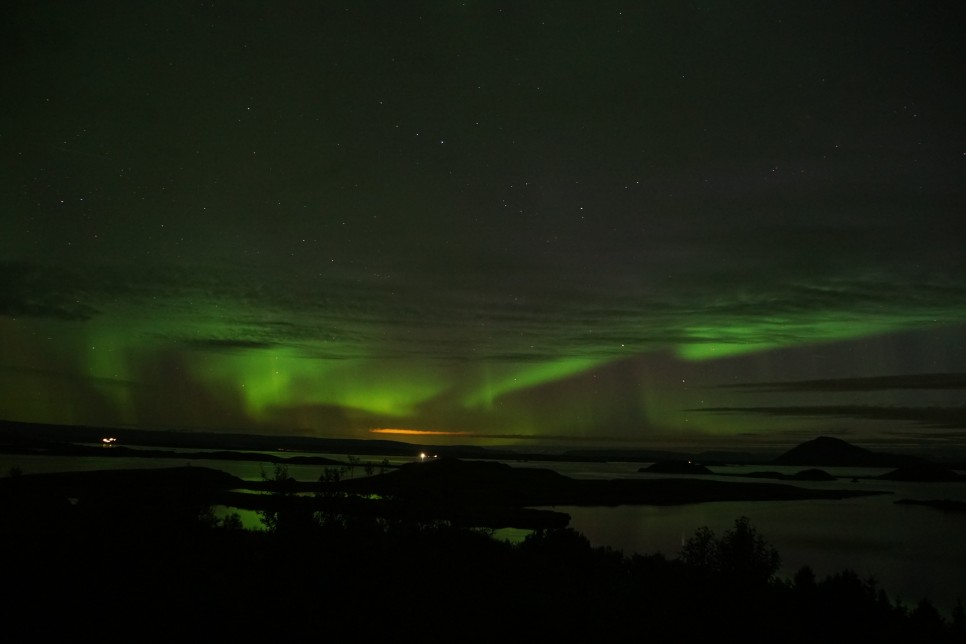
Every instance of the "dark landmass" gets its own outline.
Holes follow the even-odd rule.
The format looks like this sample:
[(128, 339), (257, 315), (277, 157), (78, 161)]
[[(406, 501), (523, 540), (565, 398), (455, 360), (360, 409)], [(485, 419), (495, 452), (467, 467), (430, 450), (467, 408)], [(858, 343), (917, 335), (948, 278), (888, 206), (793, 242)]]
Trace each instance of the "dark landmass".
[(478, 503), (526, 506), (554, 506), (558, 505), (609, 506), (632, 504), (651, 505), (669, 505), (718, 501), (749, 501), (815, 499), (841, 499), (869, 495), (875, 492), (848, 490), (818, 490), (778, 484), (731, 482), (682, 478), (664, 479), (646, 479), (576, 480), (547, 469), (514, 467), (501, 463), (485, 461), (460, 461), (456, 459), (439, 459), (433, 461), (403, 465), (395, 471), (377, 476), (351, 480), (344, 483), (345, 489), (353, 492), (405, 498), (430, 499), (443, 505), (462, 505)]
[(145, 468), (33, 474), (19, 474), (0, 479), (0, 492), (25, 491), (61, 495), (65, 497), (80, 497), (103, 494), (122, 495), (136, 495), (142, 491), (164, 490), (208, 492), (222, 489), (243, 488), (247, 483), (238, 477), (216, 469), (201, 467), (184, 466), (168, 468)]
[(650, 466), (639, 468), (637, 472), (646, 473), (661, 473), (707, 475), (741, 478), (757, 478), (792, 481), (833, 481), (838, 479), (823, 470), (815, 468), (800, 471), (794, 474), (790, 474), (773, 471), (759, 471), (737, 474), (730, 473), (726, 474), (716, 473), (704, 465), (687, 461), (665, 461), (656, 463)]
[(662, 450), (616, 449), (583, 449), (581, 450), (568, 450), (561, 452), (558, 458), (564, 460), (599, 462), (658, 462), (673, 461), (677, 462), (689, 460), (706, 464), (716, 463), (727, 464), (760, 464), (770, 462), (773, 456), (748, 452), (726, 451), (706, 451), (690, 453)]
[[(962, 643), (965, 631), (962, 619), (945, 617), (925, 598), (912, 608), (891, 600), (885, 590), (847, 570), (820, 579), (805, 565), (791, 579), (777, 578), (781, 558), (745, 518), (723, 535), (699, 531), (677, 554), (631, 553), (591, 546), (587, 538), (563, 524), (548, 522), (517, 544), (498, 540), (476, 526), (487, 510), (497, 525), (505, 519), (494, 515), (524, 502), (694, 502), (731, 499), (814, 498), (814, 492), (786, 485), (682, 479), (645, 481), (576, 481), (540, 468), (517, 468), (494, 462), (438, 459), (363, 479), (320, 481), (312, 495), (299, 494), (308, 488), (278, 470), (276, 479), (252, 484), (208, 467), (188, 467), (12, 476), (0, 480), (0, 552), (5, 553), (5, 634), (11, 642), (90, 638), (100, 641), (246, 641), (312, 633), (337, 641), (397, 639), (411, 629), (423, 641), (491, 641), (503, 637), (565, 641), (598, 640), (602, 633), (633, 633), (642, 629), (661, 640), (685, 632), (685, 641), (706, 641), (727, 634), (747, 642), (784, 641), (800, 644), (829, 641)], [(244, 530), (236, 520), (214, 518), (210, 504), (225, 500), (227, 493), (247, 497), (264, 516), (266, 530)], [(450, 514), (459, 506), (476, 516)]]
[(770, 462), (772, 457), (759, 453), (718, 450), (701, 452), (694, 455), (691, 460), (707, 464), (717, 463), (722, 464), (747, 465), (760, 464)]
[(704, 465), (690, 461), (677, 461), (669, 460), (655, 463), (649, 466), (639, 468), (637, 472), (644, 473), (692, 474), (713, 474), (713, 472)]
[[(4, 628), (12, 640), (96, 634), (100, 641), (132, 641), (147, 627), (156, 641), (276, 638), (283, 632), (317, 632), (338, 640), (398, 637), (407, 627), (422, 631), (424, 640), (491, 641), (508, 633), (527, 638), (593, 639), (605, 632), (632, 632), (645, 622), (648, 631), (665, 635), (686, 628), (689, 638), (707, 639), (729, 633), (748, 641), (769, 641), (791, 623), (797, 627), (781, 639), (802, 644), (827, 640), (833, 631), (843, 641), (962, 643), (963, 622), (944, 618), (925, 598), (912, 610), (891, 601), (884, 590), (846, 570), (819, 580), (806, 565), (790, 580), (776, 578), (778, 559), (752, 530), (718, 537), (705, 533), (688, 542), (677, 557), (590, 547), (588, 539), (569, 528), (570, 516), (552, 508), (566, 505), (675, 504), (735, 501), (843, 499), (877, 492), (809, 489), (788, 484), (691, 478), (577, 480), (546, 468), (513, 466), (493, 460), (444, 457), (406, 464), (372, 476), (343, 479), (340, 461), (310, 459), (325, 466), (319, 481), (299, 481), (287, 476), (289, 460), (277, 454), (217, 452), (188, 453), (188, 458), (248, 458), (275, 462), (274, 476), (250, 482), (216, 469), (198, 466), (47, 474), (12, 473), (0, 480), (0, 550), (6, 555), (7, 615), (17, 615)], [(48, 443), (42, 446), (7, 446), (47, 453), (149, 455), (187, 457), (183, 451), (89, 447)], [(257, 511), (266, 529), (245, 531), (236, 517), (215, 518), (214, 506)], [(487, 531), (508, 526), (530, 531), (519, 545), (493, 539)], [(817, 469), (793, 475), (814, 481)]]
[(68, 499), (80, 502), (116, 501), (123, 497), (133, 504), (139, 496), (179, 496), (190, 492), (211, 503), (256, 510), (272, 510), (281, 497), (291, 497), (285, 503), (309, 505), (322, 503), (328, 511), (376, 516), (418, 515), (422, 519), (450, 520), (460, 525), (495, 528), (510, 527), (534, 529), (568, 525), (568, 514), (532, 508), (572, 505), (588, 506), (645, 505), (670, 505), (722, 501), (760, 501), (822, 499), (840, 499), (869, 495), (877, 492), (846, 490), (817, 490), (781, 484), (730, 482), (692, 479), (648, 479), (576, 480), (548, 469), (516, 467), (496, 462), (440, 458), (421, 463), (408, 463), (391, 472), (358, 478), (301, 483), (286, 476), (252, 483), (216, 470), (194, 467), (23, 475), (0, 479), (0, 491), (30, 491), (35, 502), (62, 504)]
[(879, 453), (862, 448), (833, 437), (822, 436), (792, 448), (772, 461), (773, 465), (796, 466), (894, 467), (902, 467), (924, 462), (924, 459), (914, 456)]
[(762, 478), (795, 481), (833, 481), (838, 479), (822, 469), (812, 468), (811, 469), (803, 470), (793, 474), (787, 474), (778, 472), (766, 471), (741, 474), (742, 477), (755, 478)]
[(905, 466), (881, 475), (875, 478), (886, 480), (900, 481), (941, 482), (966, 482), (965, 476), (944, 465), (932, 463), (920, 463), (915, 465)]
[(174, 458), (184, 460), (218, 460), (263, 462), (284, 464), (331, 465), (343, 465), (344, 461), (318, 456), (280, 456), (276, 453), (223, 450), (213, 450), (192, 452), (128, 447), (121, 445), (99, 446), (62, 443), (46, 443), (32, 446), (21, 445), (6, 446), (1, 449), (4, 453), (14, 453), (34, 455), (83, 456), (94, 456), (102, 458)]
[(894, 503), (906, 505), (918, 505), (937, 509), (950, 512), (966, 512), (966, 502), (946, 499), (921, 500), (907, 499), (899, 499)]

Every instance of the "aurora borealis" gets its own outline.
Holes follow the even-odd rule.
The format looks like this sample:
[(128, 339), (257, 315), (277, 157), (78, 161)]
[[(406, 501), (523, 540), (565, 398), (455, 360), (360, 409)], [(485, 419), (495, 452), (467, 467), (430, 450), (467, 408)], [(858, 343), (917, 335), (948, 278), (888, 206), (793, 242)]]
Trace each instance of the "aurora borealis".
[(966, 97), (961, 78), (965, 37), (952, 2), (186, 2), (17, 2), (8, 3), (0, 63), (7, 87), (0, 109), (0, 419), (23, 421), (364, 438), (405, 438), (478, 444), (743, 447), (793, 444), (822, 433), (891, 449), (966, 450)]

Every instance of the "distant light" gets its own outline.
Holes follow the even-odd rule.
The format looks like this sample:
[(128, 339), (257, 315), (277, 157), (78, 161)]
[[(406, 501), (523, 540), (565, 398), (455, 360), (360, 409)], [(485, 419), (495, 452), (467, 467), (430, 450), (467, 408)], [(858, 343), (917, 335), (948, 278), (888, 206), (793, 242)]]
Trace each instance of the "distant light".
[(370, 433), (385, 434), (413, 435), (436, 436), (465, 436), (470, 434), (468, 432), (460, 431), (421, 430), (417, 429), (386, 428), (374, 428), (369, 430)]

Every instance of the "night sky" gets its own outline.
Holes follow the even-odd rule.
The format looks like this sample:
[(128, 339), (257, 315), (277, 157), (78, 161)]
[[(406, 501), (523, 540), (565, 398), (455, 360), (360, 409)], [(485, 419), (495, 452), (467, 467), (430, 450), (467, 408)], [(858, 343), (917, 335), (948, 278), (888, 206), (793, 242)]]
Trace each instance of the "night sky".
[(0, 199), (0, 418), (21, 421), (518, 446), (776, 448), (829, 434), (876, 450), (966, 449), (966, 31), (956, 2), (725, 2), (320, 2), (60, 2), (7, 1), (0, 29)]

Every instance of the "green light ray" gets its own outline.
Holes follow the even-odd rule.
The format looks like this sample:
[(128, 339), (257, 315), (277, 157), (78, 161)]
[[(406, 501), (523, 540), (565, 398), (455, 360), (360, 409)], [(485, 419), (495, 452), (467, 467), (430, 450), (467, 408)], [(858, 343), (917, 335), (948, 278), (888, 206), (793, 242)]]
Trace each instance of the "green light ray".
[(396, 362), (365, 359), (331, 360), (307, 357), (298, 349), (278, 347), (265, 349), (249, 349), (225, 355), (213, 355), (198, 361), (194, 368), (196, 376), (209, 383), (225, 383), (236, 388), (242, 395), (248, 415), (255, 420), (266, 420), (277, 408), (319, 405), (330, 405), (361, 410), (373, 414), (397, 417), (408, 417), (420, 403), (436, 395), (445, 388), (441, 375), (415, 364), (404, 367)]
[(505, 394), (560, 380), (583, 372), (607, 362), (609, 358), (567, 358), (523, 365), (517, 364), (491, 364), (484, 367), (484, 383), (462, 398), (462, 404), (469, 408), (481, 407), (492, 408), (494, 401)]
[(719, 324), (692, 325), (685, 329), (685, 336), (692, 340), (676, 345), (676, 353), (680, 358), (691, 361), (704, 361), (795, 346), (883, 335), (889, 333), (935, 325), (933, 317), (915, 312), (876, 315), (836, 312), (800, 316), (796, 318), (771, 316), (753, 320)]

